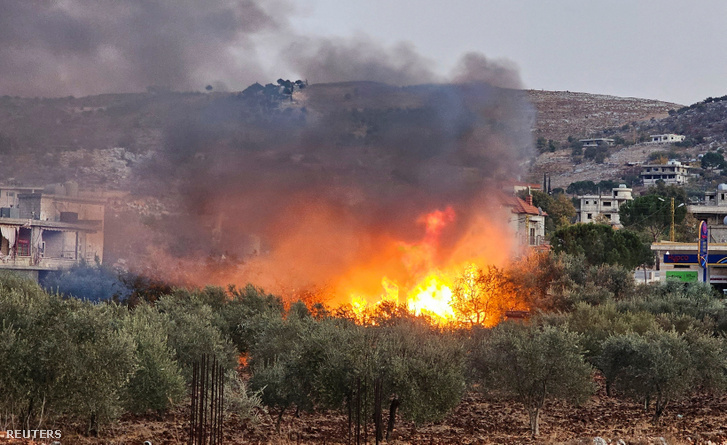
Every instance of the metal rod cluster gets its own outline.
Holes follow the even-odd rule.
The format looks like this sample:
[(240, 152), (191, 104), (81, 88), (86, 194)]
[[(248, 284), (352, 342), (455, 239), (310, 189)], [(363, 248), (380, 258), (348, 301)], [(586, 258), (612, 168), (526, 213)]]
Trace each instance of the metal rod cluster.
[(222, 445), (224, 388), (224, 371), (223, 366), (217, 363), (216, 357), (204, 354), (199, 362), (195, 362), (193, 366), (189, 436), (189, 445)]

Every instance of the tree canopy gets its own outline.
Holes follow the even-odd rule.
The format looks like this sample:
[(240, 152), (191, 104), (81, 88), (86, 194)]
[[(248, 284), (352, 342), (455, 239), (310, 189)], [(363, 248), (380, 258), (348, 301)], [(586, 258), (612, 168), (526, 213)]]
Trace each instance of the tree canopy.
[(653, 259), (649, 246), (642, 242), (637, 234), (628, 230), (615, 230), (608, 225), (596, 224), (577, 224), (559, 229), (552, 235), (551, 242), (555, 253), (563, 252), (572, 255), (583, 255), (588, 265), (618, 264), (630, 269), (634, 269), (643, 264), (650, 264)]

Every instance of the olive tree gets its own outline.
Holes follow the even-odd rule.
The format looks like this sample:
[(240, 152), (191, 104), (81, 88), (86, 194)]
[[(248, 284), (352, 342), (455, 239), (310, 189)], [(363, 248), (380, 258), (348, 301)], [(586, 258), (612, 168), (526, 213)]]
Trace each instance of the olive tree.
[(551, 399), (560, 399), (576, 403), (582, 403), (593, 393), (592, 368), (583, 359), (579, 335), (568, 331), (560, 327), (527, 325), (506, 322), (499, 325), (474, 348), (471, 359), (477, 381), (481, 384), (483, 389), (489, 390), (523, 404), (529, 415), (531, 432), (533, 436), (539, 435), (539, 420), (545, 401)]

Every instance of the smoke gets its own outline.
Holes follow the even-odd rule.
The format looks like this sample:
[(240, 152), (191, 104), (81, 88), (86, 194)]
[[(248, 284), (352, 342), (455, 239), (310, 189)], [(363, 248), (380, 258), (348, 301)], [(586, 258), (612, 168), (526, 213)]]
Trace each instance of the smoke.
[[(531, 146), (529, 127), (532, 111), (522, 92), (479, 83), (396, 87), (371, 81), (313, 85), (285, 94), (285, 81), (278, 87), (258, 88), (214, 100), (202, 110), (181, 113), (167, 130), (165, 149), (145, 174), (158, 181), (158, 188), (176, 188), (184, 217), (171, 218), (164, 227), (168, 238), (154, 244), (153, 258), (158, 265), (176, 264), (190, 282), (254, 283), (276, 291), (331, 285), (340, 290), (352, 283), (378, 286), (383, 275), (404, 284), (421, 270), (490, 254), (488, 261), (501, 263), (511, 250), (510, 244), (494, 235), (505, 231), (495, 217), (501, 210), (488, 194), (520, 173), (521, 160), (528, 156)], [(454, 216), (436, 239), (428, 241), (424, 215), (451, 208)]]
[(400, 43), (389, 49), (365, 36), (359, 36), (351, 39), (311, 38), (302, 38), (298, 39), (282, 51), (281, 56), (294, 72), (300, 73), (303, 78), (312, 79), (317, 83), (364, 80), (382, 82), (394, 85), (406, 85), (428, 83), (441, 80), (434, 72), (434, 62), (421, 56), (410, 43)]
[(207, 84), (232, 82), (237, 85), (249, 83), (262, 76), (262, 70), (256, 58), (252, 35), (275, 31), (284, 26), (277, 11), (286, 8), (270, 1), (250, 0), (213, 0), (202, 3), (191, 0), (142, 0), (91, 2), (81, 0), (45, 1), (0, 1), (0, 88), (0, 93), (25, 96), (53, 96), (145, 91), (148, 86), (158, 86), (181, 90), (201, 90)]
[[(0, 93), (52, 96), (145, 90), (149, 85), (197, 91), (207, 85), (236, 87), (265, 77), (257, 38), (271, 34), (286, 42), (280, 54), (266, 54), (312, 84), (279, 81), (279, 85), (255, 86), (237, 94), (211, 96), (181, 105), (168, 117), (163, 146), (137, 176), (138, 190), (166, 201), (175, 200), (177, 212), (156, 222), (132, 222), (110, 219), (107, 227), (127, 228), (117, 240), (133, 249), (132, 265), (199, 284), (252, 282), (275, 290), (327, 285), (340, 289), (378, 283), (384, 274), (403, 284), (419, 271), (479, 256), (496, 263), (509, 254), (510, 246), (502, 240), (498, 205), (487, 197), (503, 182), (518, 176), (531, 148), (532, 109), (522, 92), (511, 89), (521, 85), (517, 70), (507, 61), (493, 61), (474, 53), (465, 55), (453, 75), (454, 86), (436, 72), (434, 63), (421, 56), (409, 43), (386, 47), (366, 37), (339, 39), (295, 35), (286, 24), (289, 9), (285, 3), (252, 0), (91, 2), (68, 0), (61, 2), (0, 2)], [(453, 216), (435, 239), (428, 238), (425, 215), (451, 208)]]
[(479, 53), (471, 52), (462, 56), (453, 74), (453, 82), (457, 83), (480, 82), (489, 84), (497, 87), (519, 89), (523, 87), (517, 68), (514, 63), (508, 60), (490, 60), (484, 55)]

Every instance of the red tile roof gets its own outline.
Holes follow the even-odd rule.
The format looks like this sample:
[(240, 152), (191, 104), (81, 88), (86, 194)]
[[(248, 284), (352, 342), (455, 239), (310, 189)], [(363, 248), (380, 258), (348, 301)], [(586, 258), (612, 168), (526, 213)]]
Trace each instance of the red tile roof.
[(511, 208), (512, 213), (521, 214), (536, 215), (540, 215), (547, 216), (547, 213), (528, 203), (518, 197), (505, 195), (503, 194), (500, 198), (503, 205)]

